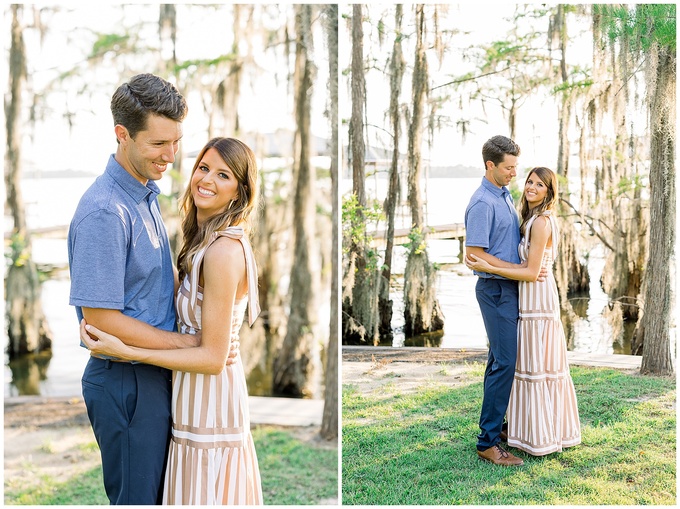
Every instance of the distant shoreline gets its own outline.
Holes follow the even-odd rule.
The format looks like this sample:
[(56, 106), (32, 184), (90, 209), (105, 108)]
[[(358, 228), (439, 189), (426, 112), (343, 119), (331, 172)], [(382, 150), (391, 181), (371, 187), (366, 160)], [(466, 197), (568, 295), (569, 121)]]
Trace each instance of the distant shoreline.
[(22, 180), (56, 178), (93, 178), (99, 176), (99, 174), (80, 170), (30, 170), (22, 172)]

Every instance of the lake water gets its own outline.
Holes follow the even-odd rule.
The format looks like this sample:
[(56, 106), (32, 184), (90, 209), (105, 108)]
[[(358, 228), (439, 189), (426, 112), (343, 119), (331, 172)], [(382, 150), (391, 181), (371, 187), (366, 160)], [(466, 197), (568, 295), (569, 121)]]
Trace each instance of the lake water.
[[(9, 365), (8, 356), (4, 355), (4, 397), (23, 395), (64, 396), (78, 396), (81, 392), (80, 380), (89, 356), (88, 351), (79, 346), (78, 324), (74, 308), (68, 304), (69, 299), (70, 283), (67, 270), (56, 271), (53, 277), (42, 284), (42, 300), (44, 313), (53, 335), (52, 356), (27, 356)], [(78, 178), (48, 178), (26, 179), (22, 182), (29, 229), (69, 225), (80, 197), (94, 180), (93, 176)], [(46, 238), (34, 237), (33, 242), (33, 258), (36, 263), (66, 268), (68, 260), (66, 239), (61, 238)], [(251, 395), (266, 396), (271, 395), (271, 370), (258, 364), (251, 372), (248, 378), (249, 391)], [(327, 295), (319, 295), (318, 321), (320, 329), (327, 334), (327, 325), (330, 320), (330, 308)], [(167, 192), (166, 186), (171, 182), (168, 178), (160, 181), (162, 191)], [(314, 398), (322, 397), (322, 382), (315, 390)], [(264, 355), (265, 361), (271, 363), (272, 355)], [(7, 343), (6, 331), (3, 335), (5, 346)]]
[[(392, 346), (429, 346), (447, 348), (487, 348), (487, 341), (483, 321), (475, 296), (475, 287), (477, 279), (467, 267), (458, 261), (460, 247), (458, 240), (428, 240), (428, 255), (431, 262), (442, 264), (437, 280), (437, 296), (445, 318), (444, 334), (435, 334), (406, 339), (403, 333), (403, 277), (397, 275), (402, 274), (406, 263), (406, 249), (400, 246), (395, 247), (393, 274), (397, 274), (392, 285), (391, 297), (394, 303), (392, 326), (395, 331)], [(633, 325), (612, 322), (607, 313), (609, 300), (598, 284), (605, 265), (605, 251), (598, 245), (590, 251), (588, 262), (591, 284), (590, 295), (572, 296), (571, 301), (577, 315), (572, 331), (567, 326), (568, 346), (569, 350), (587, 353), (616, 354), (630, 354), (630, 343), (633, 331)], [(482, 184), (480, 178), (431, 178), (423, 187), (426, 198), (426, 221), (428, 225), (463, 223), (465, 211), (471, 195)], [(383, 199), (387, 191), (387, 179), (370, 177), (367, 181), (367, 195)], [(405, 206), (397, 213), (397, 228), (409, 226), (410, 219)], [(351, 190), (351, 181), (344, 180), (343, 193)], [(675, 327), (671, 330), (672, 348), (674, 352), (676, 331)], [(407, 195), (402, 190), (402, 198)]]

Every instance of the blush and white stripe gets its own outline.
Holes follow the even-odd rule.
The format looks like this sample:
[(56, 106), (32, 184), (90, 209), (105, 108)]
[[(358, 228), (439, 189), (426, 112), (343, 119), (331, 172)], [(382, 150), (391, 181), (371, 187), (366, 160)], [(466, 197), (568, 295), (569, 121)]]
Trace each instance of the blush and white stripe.
[[(172, 433), (164, 484), (163, 505), (259, 505), (263, 503), (259, 469), (250, 427), (247, 386), (242, 362), (239, 353), (236, 363), (228, 366), (218, 375), (210, 375), (177, 371), (173, 372), (172, 416)], [(248, 281), (248, 296), (235, 303), (231, 326), (231, 339), (236, 340), (248, 306), (250, 325), (260, 311), (257, 302), (257, 270), (251, 248), (241, 228), (229, 228), (213, 235), (207, 246), (196, 254), (191, 273), (185, 277), (178, 292), (176, 303), (182, 333), (194, 333), (201, 328), (201, 308), (203, 296), (197, 276), (206, 248), (221, 235), (240, 240), (245, 253)]]
[[(531, 455), (538, 456), (561, 451), (563, 447), (575, 446), (581, 442), (580, 422), (575, 391), (569, 371), (565, 336), (560, 317), (559, 297), (552, 270), (552, 264), (557, 252), (558, 233), (555, 219), (546, 213), (551, 225), (552, 248), (545, 248), (542, 264), (549, 269), (546, 282), (519, 282), (519, 295), (518, 352), (514, 381), (507, 410), (508, 430), (508, 445), (523, 450)], [(528, 258), (530, 229), (535, 217), (528, 222), (525, 235), (519, 247), (520, 258), (524, 261)]]

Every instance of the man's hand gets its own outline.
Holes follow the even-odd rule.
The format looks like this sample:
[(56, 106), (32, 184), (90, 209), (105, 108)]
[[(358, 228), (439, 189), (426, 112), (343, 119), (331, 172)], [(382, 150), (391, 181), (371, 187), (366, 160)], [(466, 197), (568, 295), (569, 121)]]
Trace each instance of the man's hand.
[(539, 282), (543, 282), (547, 279), (548, 273), (548, 269), (544, 266), (542, 264), (537, 280)]
[(174, 335), (178, 338), (176, 341), (176, 348), (191, 348), (201, 346), (202, 331), (198, 330), (193, 334), (184, 334)]

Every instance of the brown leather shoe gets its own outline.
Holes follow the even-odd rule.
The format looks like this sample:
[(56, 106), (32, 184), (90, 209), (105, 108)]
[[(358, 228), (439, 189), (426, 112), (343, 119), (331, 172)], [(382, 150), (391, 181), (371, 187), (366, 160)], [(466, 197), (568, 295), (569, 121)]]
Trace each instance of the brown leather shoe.
[(523, 465), (523, 460), (506, 451), (497, 444), (483, 451), (477, 451), (478, 456), (482, 459), (489, 461), (495, 465), (508, 466), (519, 466)]
[(499, 435), (500, 440), (504, 442), (507, 442), (507, 438), (508, 438), (507, 432), (508, 428), (507, 423), (504, 423), (502, 427), (502, 429)]

